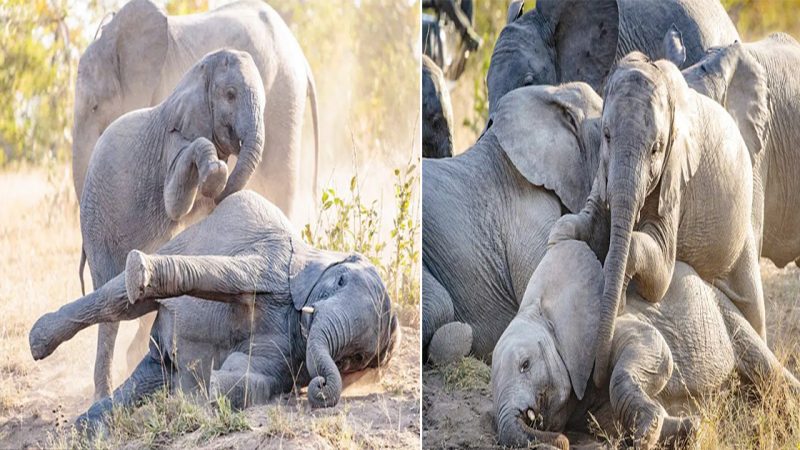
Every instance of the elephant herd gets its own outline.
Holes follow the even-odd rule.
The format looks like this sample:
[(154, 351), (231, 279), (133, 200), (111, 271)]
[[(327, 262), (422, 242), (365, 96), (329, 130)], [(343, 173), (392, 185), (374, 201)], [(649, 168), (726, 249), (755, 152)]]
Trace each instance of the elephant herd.
[[(800, 153), (794, 149), (800, 123), (800, 75), (800, 42), (778, 32), (758, 42), (744, 44), (718, 0), (600, 0), (592, 2), (539, 0), (530, 12), (517, 0), (509, 6), (508, 23), (497, 38), (487, 76), (489, 117), (485, 130), (472, 147), (455, 157), (423, 160), (423, 358), (433, 364), (447, 364), (469, 354), (491, 363), (493, 401), (498, 441), (504, 445), (547, 444), (565, 449), (567, 431), (589, 432), (588, 417), (598, 417), (603, 431), (620, 432), (631, 444), (645, 448), (685, 443), (699, 428), (689, 400), (718, 389), (732, 373), (749, 383), (776, 376), (798, 391), (800, 384), (768, 348), (759, 256), (767, 257), (781, 267), (800, 258), (796, 215), (800, 213)], [(447, 98), (423, 89), (423, 119)], [(449, 142), (440, 136), (428, 142)]]
[[(212, 396), (226, 395), (237, 408), (266, 401), (275, 396), (306, 385), (311, 407), (335, 406), (342, 391), (342, 375), (387, 362), (399, 339), (399, 325), (388, 292), (375, 266), (364, 257), (309, 247), (289, 221), (299, 182), (300, 139), (306, 96), (310, 96), (318, 154), (316, 99), (313, 77), (299, 45), (279, 15), (262, 1), (240, 1), (206, 13), (171, 17), (149, 0), (132, 0), (118, 11), (80, 58), (76, 90), (73, 165), (82, 234), (81, 283), (84, 263), (88, 262), (95, 290), (38, 319), (29, 334), (33, 358), (44, 358), (82, 329), (98, 323), (99, 329), (95, 376), (95, 402), (76, 424), (91, 431), (103, 426), (113, 405), (134, 405), (160, 388), (199, 392), (209, 387)], [(155, 312), (155, 320), (143, 321), (135, 342), (145, 348), (128, 350), (135, 368), (131, 376), (112, 393), (111, 364), (119, 321), (139, 318)]]

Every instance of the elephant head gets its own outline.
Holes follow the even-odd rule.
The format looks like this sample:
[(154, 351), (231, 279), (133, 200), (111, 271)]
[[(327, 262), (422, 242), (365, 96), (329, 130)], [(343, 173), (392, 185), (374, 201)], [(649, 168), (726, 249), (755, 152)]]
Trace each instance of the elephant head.
[(599, 322), (595, 305), (603, 290), (603, 273), (600, 261), (583, 241), (562, 241), (549, 249), (531, 277), (518, 313), (504, 332), (494, 349), (492, 364), (492, 393), (499, 441), (502, 445), (525, 446), (529, 443), (544, 443), (568, 449), (568, 442), (561, 433), (578, 401), (584, 398), (594, 361), (592, 342)]
[[(769, 92), (766, 72), (763, 66), (750, 54), (742, 43), (736, 42), (726, 47), (716, 47), (709, 50), (703, 59), (682, 71), (688, 86), (721, 104), (733, 117), (751, 154), (758, 154), (766, 145), (768, 137), (768, 125), (771, 119)], [(683, 43), (680, 39), (665, 40), (665, 53), (668, 55), (680, 53)]]
[(150, 0), (132, 0), (119, 10), (110, 22), (103, 26), (101, 36), (89, 45), (79, 61), (74, 104), (73, 147), (73, 175), (77, 192), (80, 199), (89, 156), (99, 137), (108, 125), (125, 112), (144, 107), (151, 106), (154, 102), (162, 66), (165, 62), (168, 44), (168, 25), (166, 13)]
[(307, 337), (306, 352), (306, 367), (311, 378), (308, 388), (308, 399), (312, 407), (325, 407), (337, 405), (343, 387), (341, 374), (353, 372), (385, 364), (399, 341), (399, 324), (386, 289), (375, 267), (363, 256), (356, 254), (347, 255), (303, 247), (295, 249), (290, 266), (290, 290), (294, 305), (301, 315), (301, 331)]
[(516, 90), (503, 98), (490, 118), (487, 132), (493, 134), (513, 165), (527, 181), (537, 186), (541, 186), (554, 192), (569, 211), (578, 212), (584, 205), (598, 166), (601, 134), (600, 129), (601, 99), (586, 83), (576, 82), (556, 87), (548, 86), (535, 86)]
[[(695, 144), (691, 136), (696, 108), (691, 107), (688, 86), (675, 65), (665, 59), (654, 63), (642, 54), (635, 51), (624, 58), (606, 84), (602, 119), (603, 135), (601, 154), (606, 169), (598, 171), (601, 199), (608, 203), (610, 211), (610, 232), (608, 253), (604, 262), (605, 283), (600, 310), (601, 319), (596, 348), (598, 367), (606, 367), (609, 356), (611, 340), (623, 290), (632, 233), (646, 199), (657, 204), (658, 216), (665, 217), (679, 207), (681, 192), (696, 171), (701, 157), (700, 146)], [(595, 384), (599, 386), (605, 383), (605, 370), (595, 369)]]
[(615, 59), (619, 32), (619, 16), (617, 0), (600, 0), (589, 2), (582, 0), (538, 0), (535, 10), (523, 14), (521, 2), (512, 2), (509, 8), (508, 22), (496, 41), (487, 75), (487, 84), (490, 113), (494, 111), (501, 97), (515, 88), (530, 85), (556, 85), (563, 82), (584, 81), (599, 93), (605, 78)]
[(226, 159), (232, 154), (237, 156), (237, 162), (222, 193), (216, 198), (217, 202), (244, 188), (261, 160), (264, 141), (264, 116), (265, 98), (262, 79), (249, 53), (232, 50), (220, 50), (208, 54), (186, 73), (171, 95), (159, 105), (161, 116), (169, 131), (176, 131), (185, 139), (190, 142), (200, 137), (205, 137), (213, 142), (220, 158)]

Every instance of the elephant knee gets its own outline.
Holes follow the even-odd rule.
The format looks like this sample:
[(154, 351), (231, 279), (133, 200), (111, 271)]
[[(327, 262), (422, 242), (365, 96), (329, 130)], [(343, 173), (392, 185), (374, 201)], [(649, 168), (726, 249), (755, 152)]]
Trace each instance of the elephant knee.
[(470, 325), (459, 322), (451, 322), (446, 324), (437, 330), (431, 339), (428, 349), (429, 361), (436, 365), (444, 365), (452, 363), (469, 354), (471, 350), (473, 338), (473, 331)]

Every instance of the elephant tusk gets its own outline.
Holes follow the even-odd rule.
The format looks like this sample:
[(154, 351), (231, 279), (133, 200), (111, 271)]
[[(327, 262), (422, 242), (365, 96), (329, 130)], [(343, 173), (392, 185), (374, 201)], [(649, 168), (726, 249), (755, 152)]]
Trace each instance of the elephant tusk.
[(311, 306), (304, 306), (300, 309), (303, 313), (312, 314), (315, 312), (315, 308)]

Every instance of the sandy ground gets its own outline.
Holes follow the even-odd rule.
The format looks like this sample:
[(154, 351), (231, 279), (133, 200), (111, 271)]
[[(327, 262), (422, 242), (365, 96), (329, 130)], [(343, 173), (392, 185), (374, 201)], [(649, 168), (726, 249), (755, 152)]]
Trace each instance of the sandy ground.
[[(81, 243), (77, 210), (68, 171), (64, 167), (51, 171), (29, 170), (13, 173), (0, 173), (0, 315), (0, 403), (0, 448), (44, 447), (49, 433), (54, 433), (90, 406), (93, 391), (92, 372), (96, 341), (95, 327), (85, 330), (63, 345), (49, 358), (35, 363), (30, 356), (27, 337), (31, 325), (41, 315), (80, 295), (78, 268)], [(403, 338), (399, 351), (381, 373), (371, 372), (352, 377), (339, 405), (335, 408), (311, 411), (302, 393), (287, 395), (267, 406), (250, 408), (245, 412), (252, 430), (223, 436), (201, 444), (206, 448), (251, 448), (262, 446), (273, 448), (331, 448), (341, 446), (412, 448), (419, 446), (419, 318), (414, 311), (401, 311)], [(114, 375), (117, 383), (126, 375), (125, 351), (137, 327), (136, 323), (124, 323), (117, 343)], [(189, 435), (168, 444), (174, 448), (198, 446), (195, 437)], [(274, 423), (277, 417), (291, 425), (289, 433), (276, 433)]]
[[(494, 429), (490, 387), (475, 374), (490, 373), (490, 367), (473, 359), (469, 375), (458, 377), (456, 383), (446, 383), (442, 372), (427, 366), (423, 368), (423, 442), (425, 448), (496, 448), (496, 433)], [(770, 347), (780, 349), (779, 354), (787, 355), (787, 366), (797, 368), (800, 353), (800, 270), (793, 263), (781, 270), (768, 260), (762, 259), (761, 270), (766, 300), (768, 340)], [(472, 386), (465, 388), (453, 384), (464, 383), (464, 378), (470, 378)], [(586, 437), (580, 436), (585, 444)], [(568, 436), (572, 442), (574, 436)]]

